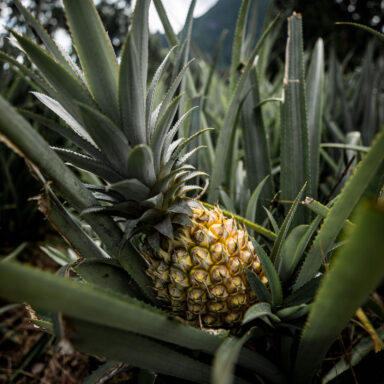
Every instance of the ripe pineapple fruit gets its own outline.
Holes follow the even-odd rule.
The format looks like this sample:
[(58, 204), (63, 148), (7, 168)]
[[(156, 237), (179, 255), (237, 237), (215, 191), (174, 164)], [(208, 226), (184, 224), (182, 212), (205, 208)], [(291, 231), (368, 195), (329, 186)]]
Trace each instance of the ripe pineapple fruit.
[[(46, 32), (38, 27), (19, 0), (14, 1), (48, 48), (43, 49), (26, 37), (13, 33), (19, 45), (36, 67), (43, 79), (34, 78), (45, 93), (35, 93), (38, 99), (65, 121), (67, 126), (50, 125), (48, 121), (42, 122), (72, 141), (78, 150), (55, 148), (58, 155), (70, 165), (94, 174), (103, 181), (102, 185), (87, 185), (101, 204), (82, 212), (108, 214), (123, 222), (124, 241), (132, 241), (148, 263), (148, 273), (152, 279), (158, 296), (173, 313), (190, 321), (212, 327), (229, 327), (241, 321), (245, 311), (256, 299), (247, 281), (244, 267), (251, 268), (266, 285), (267, 280), (245, 229), (238, 229), (234, 219), (225, 219), (219, 209), (207, 210), (199, 203), (186, 197), (186, 192), (202, 188), (186, 184), (190, 179), (206, 175), (185, 162), (198, 148), (184, 155), (183, 150), (201, 131), (188, 138), (175, 138), (191, 110), (189, 110), (174, 123), (182, 95), (175, 95), (189, 64), (183, 65), (188, 44), (181, 44), (175, 66), (182, 69), (173, 76), (170, 88), (156, 107), (155, 98), (164, 69), (171, 62), (169, 53), (155, 74), (147, 90), (148, 44), (148, 16), (149, 0), (137, 1), (133, 22), (118, 63), (109, 40), (91, 0), (82, 0), (81, 4), (74, 0), (64, 0), (68, 22), (81, 65), (82, 70), (50, 40)], [(89, 35), (93, 30), (96, 34), (95, 46), (89, 43)]]
[(167, 302), (174, 313), (192, 322), (210, 327), (230, 327), (241, 321), (245, 312), (251, 304), (255, 302), (256, 298), (248, 283), (244, 268), (248, 268), (258, 275), (264, 284), (268, 282), (252, 244), (248, 239), (246, 228), (238, 229), (234, 219), (225, 218), (219, 209), (208, 210), (201, 206), (193, 209), (192, 225), (179, 227), (176, 231), (174, 240), (162, 238), (158, 251), (145, 254), (149, 264), (147, 273), (152, 279), (159, 299)]

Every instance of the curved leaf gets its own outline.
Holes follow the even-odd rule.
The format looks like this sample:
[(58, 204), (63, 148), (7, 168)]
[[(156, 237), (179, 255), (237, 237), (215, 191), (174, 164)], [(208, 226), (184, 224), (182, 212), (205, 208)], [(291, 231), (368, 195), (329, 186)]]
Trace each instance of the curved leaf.
[[(209, 384), (209, 379), (210, 367), (206, 364), (198, 361), (178, 351), (163, 343), (160, 343), (153, 339), (141, 336), (132, 332), (127, 332), (107, 326), (103, 326), (75, 319), (66, 319), (70, 328), (76, 331), (71, 333), (70, 340), (76, 348), (83, 352), (100, 356), (104, 356), (112, 360), (125, 362), (131, 366), (139, 367), (184, 380), (200, 383)], [(131, 348), (126, 346), (135, 346)]]
[(276, 17), (266, 29), (253, 50), (248, 59), (248, 62), (236, 86), (231, 96), (231, 100), (227, 110), (224, 122), (220, 132), (216, 147), (215, 160), (211, 175), (211, 180), (208, 195), (208, 202), (217, 202), (220, 186), (226, 174), (226, 170), (223, 166), (228, 155), (233, 130), (244, 87), (254, 63), (255, 58), (267, 36), (280, 17)]
[[(250, 190), (256, 189), (263, 181), (267, 176), (270, 176), (261, 194), (262, 198), (272, 199), (274, 194), (273, 189), (273, 179), (271, 175), (271, 159), (269, 145), (269, 141), (265, 125), (261, 108), (255, 108), (260, 101), (259, 83), (256, 71), (254, 69), (250, 74), (249, 84), (245, 88), (244, 92), (245, 98), (241, 111), (243, 128), (244, 159), (247, 172), (247, 182)], [(258, 213), (258, 219), (265, 217), (264, 212)], [(257, 206), (261, 207), (261, 203)]]
[(261, 302), (262, 303), (257, 303), (251, 306), (246, 312), (243, 319), (242, 324), (245, 324), (258, 318), (266, 316), (277, 322), (281, 322), (280, 321), (279, 317), (273, 314), (271, 310), (271, 307), (269, 303)]
[(67, 149), (61, 148), (51, 147), (60, 157), (64, 161), (80, 169), (87, 171), (96, 175), (111, 183), (118, 182), (122, 177), (118, 174), (110, 167), (104, 163), (92, 158), (73, 151)]
[(150, 189), (138, 179), (133, 178), (131, 179), (126, 179), (110, 185), (106, 189), (116, 191), (123, 195), (126, 199), (136, 201), (141, 201), (147, 199), (150, 193)]
[(297, 195), (286, 216), (280, 228), (273, 246), (270, 257), (273, 262), (275, 262), (275, 265), (279, 271), (281, 261), (280, 254), (282, 245), (288, 233), (290, 227), (293, 221), (303, 193), (307, 183), (306, 182)]
[(13, 31), (13, 35), (30, 59), (36, 66), (41, 74), (56, 90), (67, 102), (69, 104), (76, 100), (88, 104), (94, 104), (87, 90), (81, 82), (72, 73), (67, 71), (61, 64), (57, 62), (51, 57), (41, 48), (36, 44), (27, 38), (18, 34)]
[(153, 154), (149, 146), (145, 145), (139, 145), (134, 147), (130, 153), (127, 160), (127, 176), (130, 178), (135, 178), (139, 180), (149, 187), (150, 187), (155, 183), (156, 179)]
[(126, 138), (119, 128), (113, 123), (113, 121), (103, 114), (95, 109), (83, 104), (78, 103), (79, 109), (85, 128), (93, 140), (100, 149), (101, 151), (114, 167), (116, 171), (124, 175), (124, 169), (127, 157), (131, 148)]
[(318, 39), (313, 52), (307, 78), (306, 91), (308, 106), (308, 128), (311, 166), (311, 185), (310, 187), (311, 195), (316, 199), (319, 181), (320, 165), (320, 150), (321, 134), (323, 110), (324, 92), (324, 44), (322, 39)]
[(146, 115), (147, 137), (146, 137), (148, 143), (152, 134), (151, 123), (151, 119), (155, 96), (158, 85), (162, 75), (170, 63), (170, 58), (173, 51), (175, 50), (176, 46), (174, 46), (169, 51), (160, 65), (157, 69), (153, 77), (150, 85), (148, 89), (145, 106), (146, 106)]
[(258, 257), (260, 261), (268, 279), (269, 287), (270, 292), (271, 290), (272, 300), (272, 306), (279, 306), (282, 302), (283, 296), (281, 283), (279, 277), (275, 268), (271, 260), (267, 255), (261, 246), (253, 239), (251, 239), (253, 245), (256, 251)]
[(22, 4), (20, 0), (14, 0), (15, 4), (22, 15), (23, 15), (27, 22), (32, 28), (43, 42), (46, 47), (51, 54), (68, 70), (77, 76), (83, 81), (83, 75), (80, 70), (72, 60), (69, 55), (62, 51), (52, 38), (47, 33), (42, 25), (36, 19)]
[(67, 111), (63, 105), (62, 105), (56, 100), (46, 95), (36, 92), (32, 92), (36, 97), (40, 101), (57, 115), (69, 126), (80, 136), (87, 140), (96, 147), (96, 144), (81, 124)]
[(266, 287), (255, 273), (247, 268), (245, 270), (247, 275), (248, 281), (253, 291), (260, 302), (272, 303), (271, 295)]
[(356, 214), (356, 226), (350, 234), (348, 242), (337, 255), (329, 271), (325, 276), (323, 280), (311, 309), (299, 346), (295, 370), (295, 383), (308, 383), (331, 345), (356, 311), (364, 302), (369, 294), (380, 282), (384, 275), (384, 260), (383, 256), (384, 242), (384, 208), (383, 204), (374, 205), (370, 204), (363, 204)]
[[(302, 25), (301, 15), (294, 13), (288, 20), (288, 31), (286, 63), (284, 85), (284, 101), (281, 105), (281, 134), (280, 145), (281, 157), (280, 161), (281, 167), (280, 177), (281, 189), (281, 198), (284, 200), (293, 200), (300, 189), (305, 184), (308, 191), (311, 182), (310, 167), (310, 161), (307, 117), (304, 72)], [(299, 224), (304, 224), (309, 221), (309, 213), (300, 208), (293, 222), (295, 226)]]
[(382, 130), (377, 137), (368, 153), (361, 162), (353, 175), (337, 199), (334, 205), (327, 216), (314, 242), (313, 246), (306, 259), (294, 287), (296, 289), (298, 288), (315, 276), (323, 260), (323, 255), (327, 255), (338, 235), (343, 227), (345, 222), (358, 202), (367, 186), (384, 159), (384, 130)]
[(123, 46), (121, 57), (121, 61), (119, 73), (119, 104), (121, 115), (123, 130), (128, 138), (131, 145), (146, 144), (145, 103), (145, 88), (143, 87), (141, 70), (139, 60), (140, 55), (135, 44), (135, 38), (130, 31)]
[(41, 126), (48, 128), (70, 141), (89, 155), (101, 161), (105, 160), (104, 156), (97, 147), (92, 144), (86, 139), (81, 136), (73, 130), (53, 120), (44, 117), (38, 114), (25, 110), (19, 110), (21, 115), (36, 122)]
[[(251, 336), (251, 332), (247, 332), (243, 337), (239, 338), (229, 338), (224, 341), (218, 349), (213, 360), (212, 375), (211, 384), (230, 384), (234, 382), (234, 371), (237, 360), (241, 349)], [(242, 380), (236, 380), (236, 382), (242, 383)]]
[(241, 63), (242, 58), (243, 44), (247, 21), (248, 12), (249, 12), (250, 0), (243, 0), (240, 7), (239, 12), (237, 19), (232, 50), (230, 70), (230, 89), (232, 93), (236, 85), (238, 74), (238, 68)]
[(63, 0), (65, 12), (77, 52), (90, 89), (97, 102), (104, 112), (114, 121), (118, 123), (119, 117), (117, 82), (117, 62), (112, 45), (104, 28), (100, 18), (92, 1), (90, 0)]
[(114, 328), (144, 335), (192, 349), (198, 349), (212, 354), (221, 343), (221, 339), (192, 327), (184, 325), (173, 320), (169, 320), (167, 314), (149, 305), (126, 296), (71, 280), (65, 279), (53, 274), (12, 262), (1, 263), (0, 274), (0, 295), (15, 301), (26, 301), (31, 305), (45, 310), (61, 312), (69, 316), (103, 326), (107, 325)]

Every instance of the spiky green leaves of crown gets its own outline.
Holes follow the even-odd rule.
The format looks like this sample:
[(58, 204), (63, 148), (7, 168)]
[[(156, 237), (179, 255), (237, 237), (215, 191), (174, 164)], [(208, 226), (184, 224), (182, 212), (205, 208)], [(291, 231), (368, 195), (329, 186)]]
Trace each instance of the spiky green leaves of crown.
[[(185, 163), (194, 151), (186, 154), (182, 151), (193, 137), (185, 139), (178, 135), (191, 109), (176, 121), (181, 97), (177, 91), (189, 64), (183, 65), (183, 60), (173, 64), (182, 69), (171, 78), (170, 87), (162, 98), (157, 96), (164, 72), (171, 61), (172, 51), (167, 55), (155, 74), (147, 90), (148, 44), (148, 16), (149, 0), (138, 1), (134, 13), (134, 18), (123, 48), (119, 64), (105, 30), (91, 0), (82, 1), (80, 7), (76, 6), (73, 0), (64, 0), (65, 11), (74, 45), (82, 67), (78, 68), (72, 59), (59, 49), (18, 0), (16, 4), (29, 21), (45, 44), (44, 49), (28, 38), (12, 32), (19, 45), (38, 70), (40, 76), (37, 80), (44, 93), (35, 92), (36, 97), (61, 118), (66, 125), (45, 124), (72, 141), (78, 150), (55, 148), (60, 157), (70, 165), (94, 174), (104, 181), (103, 186), (89, 185), (95, 196), (103, 204), (86, 211), (107, 213), (125, 220), (125, 239), (136, 233), (151, 230), (155, 242), (158, 233), (173, 238), (173, 224), (186, 224), (191, 213), (188, 201), (184, 199), (185, 193), (200, 187), (185, 184), (194, 177), (205, 175)], [(93, 30), (94, 36), (90, 42), (89, 37)], [(171, 51), (185, 48), (174, 47)], [(155, 105), (155, 100), (162, 100)]]

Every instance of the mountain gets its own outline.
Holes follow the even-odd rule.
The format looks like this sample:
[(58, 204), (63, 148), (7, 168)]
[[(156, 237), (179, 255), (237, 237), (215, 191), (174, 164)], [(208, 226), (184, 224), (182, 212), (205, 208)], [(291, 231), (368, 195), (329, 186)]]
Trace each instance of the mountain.
[[(241, 2), (241, 0), (219, 0), (216, 4), (203, 15), (194, 19), (192, 34), (192, 39), (203, 52), (210, 56), (213, 54), (215, 48), (219, 38), (223, 30), (228, 30), (222, 49), (219, 62), (219, 66), (229, 66), (230, 64), (232, 47), (234, 32)], [(255, 33), (256, 40), (260, 35), (266, 13), (271, 0), (251, 0), (251, 8), (248, 16), (252, 19), (252, 14), (256, 15), (257, 25)]]
[(241, 4), (241, 0), (219, 0), (216, 4), (203, 15), (198, 18), (194, 19), (192, 33), (192, 39), (205, 54), (212, 55), (221, 34), (224, 29), (228, 30), (228, 33), (223, 44), (219, 62), (221, 66), (226, 66), (230, 64), (233, 37), (239, 9)]

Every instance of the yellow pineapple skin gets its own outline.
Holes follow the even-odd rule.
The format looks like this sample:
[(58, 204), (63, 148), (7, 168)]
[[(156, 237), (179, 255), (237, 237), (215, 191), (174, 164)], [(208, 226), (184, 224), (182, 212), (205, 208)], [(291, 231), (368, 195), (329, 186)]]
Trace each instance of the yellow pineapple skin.
[(267, 285), (268, 281), (252, 244), (248, 239), (248, 234), (245, 228), (238, 228), (234, 218), (225, 218), (219, 208), (209, 210), (201, 206), (193, 209), (192, 226), (178, 228), (175, 233), (175, 237), (173, 241), (166, 238), (161, 238), (159, 252), (155, 255), (145, 255), (149, 265), (147, 273), (152, 279), (159, 300), (164, 301), (173, 314), (183, 318), (192, 324), (202, 327), (213, 328), (230, 328), (236, 326), (242, 321), (245, 311), (257, 301), (246, 277), (244, 266), (256, 273), (263, 283)]

